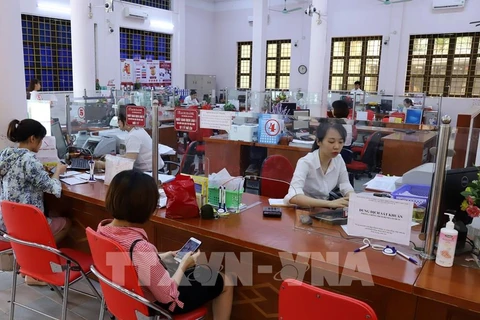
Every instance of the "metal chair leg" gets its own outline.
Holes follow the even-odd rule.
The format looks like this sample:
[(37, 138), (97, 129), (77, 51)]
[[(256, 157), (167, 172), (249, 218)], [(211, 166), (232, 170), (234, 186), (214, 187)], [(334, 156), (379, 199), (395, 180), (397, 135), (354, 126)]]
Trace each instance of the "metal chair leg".
[(63, 298), (62, 305), (62, 313), (61, 320), (66, 320), (68, 311), (67, 307), (68, 303), (68, 296), (69, 284), (70, 268), (71, 266), (69, 261), (68, 260), (67, 265), (65, 272), (65, 282)]
[(105, 301), (104, 297), (102, 295), (102, 299), (100, 309), (99, 320), (103, 320), (104, 319), (105, 309), (106, 308)]
[(18, 272), (18, 266), (14, 253), (13, 260), (13, 269), (12, 274), (13, 272), (12, 281), (11, 295), (10, 308), (10, 320), (14, 320), (15, 302), (16, 292), (16, 288)]

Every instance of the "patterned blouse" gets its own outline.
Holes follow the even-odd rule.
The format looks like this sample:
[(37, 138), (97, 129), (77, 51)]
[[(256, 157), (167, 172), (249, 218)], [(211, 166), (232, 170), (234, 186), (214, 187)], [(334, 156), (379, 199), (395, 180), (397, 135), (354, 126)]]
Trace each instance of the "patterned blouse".
[[(44, 213), (44, 207), (43, 194), (44, 192), (52, 194), (59, 198), (61, 195), (61, 184), (59, 180), (50, 178), (48, 173), (44, 169), (42, 163), (36, 158), (34, 153), (24, 148), (14, 148), (8, 147), (0, 152), (0, 201), (5, 200), (20, 203), (34, 205)], [(0, 229), (5, 230), (3, 219), (0, 211)], [(48, 219), (49, 224), (52, 221)]]

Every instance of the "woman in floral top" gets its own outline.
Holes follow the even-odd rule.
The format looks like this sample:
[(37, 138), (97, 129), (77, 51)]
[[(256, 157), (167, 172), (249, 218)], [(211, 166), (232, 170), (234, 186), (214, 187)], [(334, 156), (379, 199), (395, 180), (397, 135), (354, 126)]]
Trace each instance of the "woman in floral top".
[[(18, 148), (7, 147), (0, 152), (0, 201), (5, 200), (20, 203), (34, 205), (44, 213), (43, 193), (45, 192), (60, 197), (61, 193), (61, 184), (58, 176), (66, 171), (66, 166), (59, 163), (54, 174), (51, 179), (48, 174), (44, 169), (42, 163), (37, 159), (35, 155), (39, 150), (46, 134), (46, 130), (41, 123), (32, 119), (25, 119), (21, 121), (17, 120), (11, 121), (8, 127), (7, 136), (10, 141), (18, 143)], [(61, 217), (47, 218), (56, 241), (59, 242), (66, 234), (71, 223), (68, 219)], [(0, 229), (5, 230), (5, 226), (3, 222), (3, 217), (0, 211)]]

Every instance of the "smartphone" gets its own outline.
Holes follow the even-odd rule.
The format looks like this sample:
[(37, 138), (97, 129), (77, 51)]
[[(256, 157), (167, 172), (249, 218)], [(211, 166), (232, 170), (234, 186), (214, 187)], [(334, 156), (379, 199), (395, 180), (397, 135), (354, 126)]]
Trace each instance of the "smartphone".
[(200, 247), (201, 243), (201, 241), (193, 237), (191, 237), (184, 245), (179, 251), (177, 254), (174, 258), (176, 261), (180, 263), (186, 253), (190, 252), (194, 252)]

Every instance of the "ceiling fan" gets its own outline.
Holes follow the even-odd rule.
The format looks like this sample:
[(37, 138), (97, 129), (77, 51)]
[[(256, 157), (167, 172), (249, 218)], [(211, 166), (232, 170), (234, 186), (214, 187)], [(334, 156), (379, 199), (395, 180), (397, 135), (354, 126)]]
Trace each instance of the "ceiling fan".
[(473, 21), (469, 23), (471, 24), (475, 24), (475, 27), (479, 27), (480, 25), (480, 20), (478, 21)]
[(280, 12), (284, 14), (288, 14), (288, 13), (300, 10), (302, 10), (302, 7), (298, 7), (291, 9), (287, 9), (287, 0), (285, 0), (284, 8), (282, 10), (272, 9), (269, 10), (273, 11)]
[(413, 1), (411, 0), (377, 0), (379, 1), (386, 5), (405, 2)]

